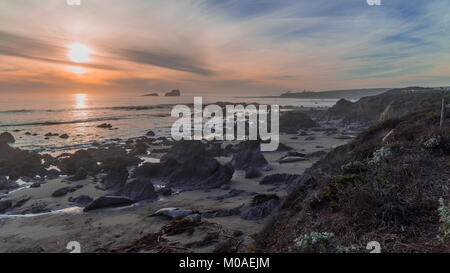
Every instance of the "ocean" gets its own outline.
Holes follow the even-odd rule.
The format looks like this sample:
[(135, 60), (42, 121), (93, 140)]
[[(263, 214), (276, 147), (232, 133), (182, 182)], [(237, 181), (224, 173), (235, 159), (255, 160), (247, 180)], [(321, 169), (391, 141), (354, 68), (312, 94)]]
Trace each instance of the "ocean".
[[(140, 93), (63, 94), (57, 93), (2, 93), (2, 99), (0, 103), (0, 133), (7, 131), (13, 134), (16, 140), (14, 147), (46, 153), (57, 153), (91, 147), (93, 143), (104, 143), (121, 141), (145, 135), (149, 130), (153, 130), (157, 136), (169, 136), (171, 125), (176, 119), (169, 116), (173, 105), (180, 104), (193, 104), (195, 95), (185, 94), (179, 97), (151, 96), (144, 96)], [(281, 106), (330, 107), (336, 103), (337, 99), (300, 99), (260, 98), (245, 98), (228, 95), (204, 94), (199, 96), (203, 96), (203, 104), (223, 101), (234, 103), (247, 103), (276, 104)], [(64, 139), (57, 136), (46, 137), (46, 133), (59, 134), (68, 134), (70, 138)], [(110, 130), (96, 127), (103, 123), (109, 123), (114, 127)]]

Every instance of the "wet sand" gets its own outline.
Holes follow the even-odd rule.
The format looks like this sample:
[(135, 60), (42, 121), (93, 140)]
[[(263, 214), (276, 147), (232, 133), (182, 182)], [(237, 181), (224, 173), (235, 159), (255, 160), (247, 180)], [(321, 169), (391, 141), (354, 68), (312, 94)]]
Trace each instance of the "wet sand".
[[(91, 252), (101, 249), (114, 249), (129, 245), (136, 240), (147, 234), (155, 232), (172, 221), (162, 217), (147, 217), (160, 208), (173, 207), (185, 209), (197, 210), (201, 213), (217, 210), (235, 208), (241, 206), (249, 206), (254, 195), (241, 195), (220, 200), (213, 198), (225, 194), (233, 189), (244, 190), (251, 193), (266, 194), (276, 194), (280, 197), (286, 196), (286, 185), (275, 187), (271, 185), (259, 185), (260, 178), (246, 179), (243, 172), (236, 171), (231, 181), (229, 189), (215, 189), (207, 191), (186, 191), (167, 197), (160, 197), (158, 201), (143, 202), (122, 208), (105, 209), (89, 212), (84, 212), (76, 208), (69, 212), (56, 212), (33, 216), (16, 216), (0, 219), (0, 252), (70, 252), (66, 248), (68, 241), (78, 241), (81, 245), (81, 252)], [(260, 230), (269, 217), (260, 220), (252, 221), (243, 219), (238, 215), (234, 216), (201, 219), (206, 224), (199, 227), (191, 234), (184, 233), (172, 236), (164, 236), (173, 251), (182, 252), (212, 252), (216, 244), (212, 244), (202, 247), (185, 247), (190, 243), (200, 241), (210, 232), (220, 232), (224, 237), (231, 236), (236, 230), (241, 232), (239, 250), (242, 250), (252, 242), (252, 235)], [(64, 177), (48, 181), (39, 188), (29, 188), (14, 192), (1, 200), (15, 200), (25, 197), (30, 197), (26, 205), (43, 203), (52, 211), (74, 207), (74, 204), (68, 201), (70, 197), (85, 195), (95, 198), (105, 195), (104, 191), (95, 186), (100, 182), (94, 182), (91, 178), (77, 182), (67, 182)], [(315, 140), (305, 140), (306, 136), (298, 136), (298, 139), (292, 139), (293, 135), (281, 134), (280, 142), (289, 146), (295, 151), (306, 153), (310, 153), (318, 151), (328, 151), (333, 147), (345, 144), (348, 140), (336, 139), (321, 132), (314, 132)], [(269, 171), (263, 171), (263, 176), (277, 173), (300, 174), (320, 158), (312, 158), (305, 161), (281, 164), (276, 161), (288, 152), (264, 152), (263, 154), (273, 169)], [(51, 195), (56, 189), (81, 184), (83, 187), (62, 197), (52, 197)], [(217, 158), (222, 162), (230, 161), (231, 157)]]

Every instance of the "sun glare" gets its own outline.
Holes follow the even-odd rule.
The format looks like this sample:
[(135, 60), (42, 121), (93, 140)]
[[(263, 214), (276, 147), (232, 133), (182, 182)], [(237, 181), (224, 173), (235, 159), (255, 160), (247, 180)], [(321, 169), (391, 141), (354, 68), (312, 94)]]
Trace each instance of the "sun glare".
[(70, 66), (72, 67), (67, 67), (67, 71), (77, 74), (84, 74), (86, 71), (87, 70), (81, 67), (75, 66)]
[(75, 43), (69, 46), (69, 52), (68, 56), (73, 62), (82, 63), (90, 62), (91, 60), (90, 56), (88, 55), (93, 52), (90, 48), (85, 45), (79, 43)]

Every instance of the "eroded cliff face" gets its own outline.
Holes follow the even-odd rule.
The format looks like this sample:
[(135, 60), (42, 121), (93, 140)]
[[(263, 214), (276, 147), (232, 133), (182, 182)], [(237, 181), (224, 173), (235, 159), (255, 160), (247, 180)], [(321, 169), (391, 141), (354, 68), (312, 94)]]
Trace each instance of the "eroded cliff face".
[[(397, 107), (423, 102), (415, 111), (399, 118), (390, 119), (371, 127), (364, 131), (348, 144), (335, 149), (305, 172), (282, 202), (279, 210), (268, 223), (263, 231), (255, 237), (255, 243), (247, 250), (257, 252), (367, 252), (366, 246), (369, 241), (379, 241), (383, 252), (449, 252), (448, 222), (443, 222), (441, 212), (448, 208), (450, 193), (448, 189), (450, 178), (449, 164), (450, 148), (450, 130), (443, 131), (439, 129), (439, 114), (440, 104), (429, 105), (429, 99), (435, 99), (435, 94), (431, 92), (420, 97), (415, 95), (409, 102), (401, 100), (403, 94), (386, 95), (373, 99), (366, 98), (360, 105), (359, 111), (376, 102), (379, 107), (371, 108), (374, 113), (384, 113), (385, 118), (390, 115), (398, 115), (405, 110)], [(396, 99), (387, 104), (383, 111), (381, 106), (388, 97)]]
[(359, 101), (353, 103), (344, 99), (340, 100), (336, 105), (330, 108), (327, 112), (328, 118), (335, 119), (341, 118), (345, 122), (356, 122), (372, 124), (388, 119), (397, 118), (414, 111), (420, 106), (433, 104), (439, 101), (441, 97), (441, 91), (433, 89), (423, 88), (417, 88), (393, 89), (379, 95), (361, 98)]

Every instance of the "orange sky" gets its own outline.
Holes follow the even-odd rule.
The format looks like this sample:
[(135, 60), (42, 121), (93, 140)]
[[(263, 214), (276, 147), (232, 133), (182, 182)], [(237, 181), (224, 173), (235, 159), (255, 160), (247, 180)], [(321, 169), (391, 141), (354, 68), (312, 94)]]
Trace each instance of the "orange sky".
[[(420, 85), (431, 86), (449, 85), (450, 73), (450, 51), (448, 17), (450, 4), (445, 1), (426, 1), (405, 12), (393, 4), (378, 8), (366, 5), (364, 0), (357, 5), (346, 0), (339, 5), (324, 2), (320, 5), (307, 1), (261, 1), (258, 6), (252, 6), (246, 1), (201, 1), (83, 0), (81, 6), (68, 6), (65, 0), (32, 1), (28, 0), (2, 0), (0, 4), (0, 91), (45, 91), (68, 92), (131, 91), (145, 92), (164, 91), (177, 88), (191, 92), (264, 93), (272, 94), (292, 90), (312, 89), (316, 90)], [(89, 48), (89, 61), (78, 62), (70, 57), (73, 44), (82, 44)], [(410, 14), (428, 21), (424, 26), (419, 20), (410, 21)]]

